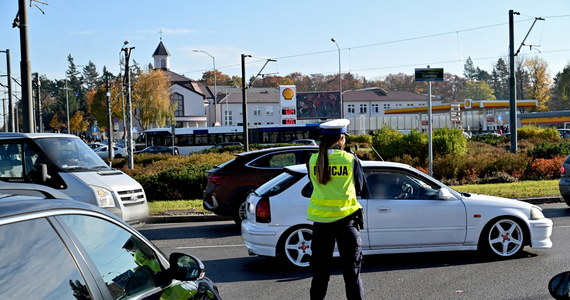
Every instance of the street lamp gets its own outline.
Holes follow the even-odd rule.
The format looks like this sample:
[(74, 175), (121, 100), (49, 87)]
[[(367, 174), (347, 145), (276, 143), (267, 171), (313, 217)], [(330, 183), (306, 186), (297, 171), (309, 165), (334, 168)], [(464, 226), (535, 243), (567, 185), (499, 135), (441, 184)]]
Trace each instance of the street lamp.
[(331, 40), (336, 46), (338, 50), (338, 54), (339, 80), (339, 86), (340, 98), (341, 114), (341, 118), (345, 117), (344, 116), (343, 98), (342, 93), (342, 88), (341, 69), (341, 60), (340, 49), (337, 42), (336, 42), (335, 38), (331, 38)]
[(213, 59), (214, 81), (214, 102), (213, 100), (214, 108), (214, 113), (215, 111), (214, 118), (214, 123), (217, 122), (217, 84), (216, 79), (217, 75), (215, 63), (215, 57), (209, 54), (208, 52), (200, 50), (191, 50), (194, 52), (200, 52), (205, 54), (209, 56)]

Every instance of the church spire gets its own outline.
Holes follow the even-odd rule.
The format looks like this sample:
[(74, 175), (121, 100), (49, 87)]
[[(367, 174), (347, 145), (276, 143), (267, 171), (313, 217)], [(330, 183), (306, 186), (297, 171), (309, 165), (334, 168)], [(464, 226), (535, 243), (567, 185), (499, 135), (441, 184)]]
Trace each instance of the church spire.
[(159, 44), (153, 54), (154, 62), (154, 68), (157, 69), (169, 70), (170, 68), (170, 56), (171, 56), (169, 52), (164, 45), (162, 41), (162, 31), (160, 31), (160, 40)]

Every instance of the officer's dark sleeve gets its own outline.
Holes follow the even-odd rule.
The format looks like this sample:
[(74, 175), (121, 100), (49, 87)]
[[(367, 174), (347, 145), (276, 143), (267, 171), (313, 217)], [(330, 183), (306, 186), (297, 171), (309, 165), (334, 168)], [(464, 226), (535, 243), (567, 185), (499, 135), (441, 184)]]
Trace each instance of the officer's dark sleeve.
[(357, 195), (360, 195), (364, 187), (364, 183), (365, 181), (363, 168), (359, 159), (355, 156), (355, 157), (353, 165), (353, 172), (355, 184), (355, 187)]

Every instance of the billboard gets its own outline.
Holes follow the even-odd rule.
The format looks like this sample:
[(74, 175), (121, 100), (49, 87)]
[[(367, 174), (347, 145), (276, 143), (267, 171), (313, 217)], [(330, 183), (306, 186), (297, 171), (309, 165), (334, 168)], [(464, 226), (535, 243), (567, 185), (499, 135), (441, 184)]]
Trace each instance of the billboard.
[(297, 119), (317, 119), (340, 118), (341, 114), (340, 92), (297, 92), (296, 98), (297, 100)]

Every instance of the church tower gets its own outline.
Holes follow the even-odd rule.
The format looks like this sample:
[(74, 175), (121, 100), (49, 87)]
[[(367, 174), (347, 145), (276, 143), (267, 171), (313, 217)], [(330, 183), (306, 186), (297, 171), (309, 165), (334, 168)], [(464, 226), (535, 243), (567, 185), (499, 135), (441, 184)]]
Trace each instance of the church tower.
[(165, 47), (162, 41), (162, 37), (161, 36), (160, 42), (153, 54), (154, 62), (154, 69), (170, 70), (170, 56), (171, 56), (169, 52)]

